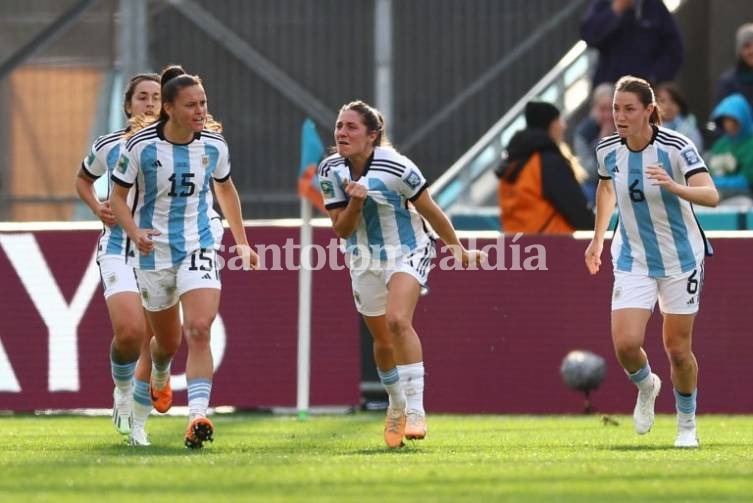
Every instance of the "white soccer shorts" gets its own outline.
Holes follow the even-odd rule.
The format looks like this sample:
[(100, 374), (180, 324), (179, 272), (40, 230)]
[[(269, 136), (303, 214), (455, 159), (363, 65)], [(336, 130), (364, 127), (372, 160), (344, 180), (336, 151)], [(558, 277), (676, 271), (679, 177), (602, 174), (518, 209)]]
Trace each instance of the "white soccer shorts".
[(421, 286), (422, 294), (426, 294), (428, 290), (427, 282), (429, 273), (432, 267), (432, 260), (436, 255), (436, 250), (433, 241), (415, 250), (409, 255), (405, 257), (398, 257), (392, 261), (372, 261), (368, 259), (361, 260), (357, 257), (349, 256), (348, 259), (351, 278), (353, 295), (358, 312), (366, 316), (379, 316), (385, 314), (389, 281), (394, 274), (398, 272), (406, 273), (414, 277)]
[(138, 294), (139, 290), (133, 267), (125, 262), (125, 255), (104, 255), (97, 260), (100, 271), (105, 300), (118, 293), (128, 292)]
[(189, 291), (202, 288), (221, 289), (220, 273), (217, 267), (216, 254), (215, 249), (201, 249), (193, 252), (187, 256), (179, 266), (154, 271), (136, 269), (136, 274), (144, 308), (149, 311), (161, 311), (169, 308), (176, 304), (182, 295)]
[(698, 312), (703, 281), (703, 263), (699, 267), (689, 272), (663, 278), (656, 278), (645, 275), (639, 275), (615, 270), (612, 300), (612, 310), (627, 308), (640, 308), (653, 310), (658, 300), (661, 313), (670, 314), (694, 314)]

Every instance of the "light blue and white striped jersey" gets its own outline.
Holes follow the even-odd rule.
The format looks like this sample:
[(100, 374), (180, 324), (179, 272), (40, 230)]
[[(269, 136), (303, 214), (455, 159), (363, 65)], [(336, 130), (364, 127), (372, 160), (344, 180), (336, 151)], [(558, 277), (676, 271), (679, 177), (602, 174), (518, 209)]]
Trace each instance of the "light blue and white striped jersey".
[[(354, 233), (343, 242), (344, 251), (357, 255), (371, 254), (374, 259), (385, 260), (409, 253), (427, 244), (431, 239), (422, 218), (408, 201), (415, 201), (427, 186), (426, 179), (412, 161), (389, 147), (376, 147), (361, 176), (356, 182), (367, 188), (368, 192), (360, 221)], [(333, 154), (319, 164), (318, 177), (327, 210), (347, 206), (348, 198), (344, 191), (344, 180), (353, 180), (348, 161), (338, 154)]]
[(711, 249), (695, 216), (691, 203), (655, 185), (645, 176), (645, 166), (660, 163), (678, 183), (683, 183), (694, 174), (708, 171), (694, 145), (687, 137), (666, 128), (654, 126), (654, 133), (648, 146), (640, 152), (631, 151), (624, 140), (616, 134), (603, 138), (596, 148), (600, 179), (611, 179), (615, 190), (619, 217), (618, 228), (615, 232), (611, 247), (612, 259), (615, 270), (647, 275), (653, 277), (665, 277), (691, 271), (700, 265), (706, 253), (711, 254)]
[[(121, 149), (124, 143), (123, 136), (127, 130), (122, 129), (100, 137), (94, 142), (89, 153), (82, 163), (81, 168), (89, 177), (95, 180), (106, 174), (108, 182), (108, 198), (111, 191), (112, 183), (111, 176), (119, 158)], [(120, 255), (125, 258), (127, 236), (123, 228), (116, 224), (112, 227), (104, 226), (103, 231), (98, 241), (97, 258), (107, 255)], [(134, 191), (130, 190), (127, 200), (129, 207), (133, 205)]]
[(135, 185), (135, 207), (133, 215), (135, 223), (141, 228), (155, 229), (162, 234), (153, 237), (155, 245), (154, 252), (144, 257), (136, 250), (128, 250), (128, 256), (135, 268), (150, 270), (169, 268), (180, 264), (187, 255), (200, 248), (213, 248), (214, 242), (210, 220), (213, 215), (213, 198), (210, 186), (212, 179), (222, 182), (230, 177), (230, 167), (229, 154), (226, 142), (221, 134), (204, 130), (186, 145), (171, 144), (163, 135), (163, 122), (157, 122), (138, 132), (127, 141), (112, 177), (114, 182), (129, 188)]

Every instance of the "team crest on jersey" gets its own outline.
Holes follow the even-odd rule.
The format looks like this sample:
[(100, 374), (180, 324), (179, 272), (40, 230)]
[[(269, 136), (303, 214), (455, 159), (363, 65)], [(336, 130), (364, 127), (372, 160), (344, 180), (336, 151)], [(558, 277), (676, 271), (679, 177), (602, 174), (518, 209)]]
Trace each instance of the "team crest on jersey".
[(416, 189), (421, 183), (421, 177), (414, 170), (410, 170), (407, 176), (402, 180), (412, 189)]
[(320, 184), (322, 193), (325, 198), (334, 198), (335, 196), (334, 186), (333, 186), (332, 182), (328, 181), (321, 181)]
[(686, 151), (681, 154), (688, 165), (692, 165), (699, 162), (699, 159), (696, 153), (692, 149)]
[(125, 173), (127, 170), (129, 162), (128, 158), (122, 155), (118, 162), (117, 168), (120, 173)]
[(209, 165), (210, 160), (208, 155), (203, 155), (201, 158), (201, 164), (202, 168), (206, 169)]

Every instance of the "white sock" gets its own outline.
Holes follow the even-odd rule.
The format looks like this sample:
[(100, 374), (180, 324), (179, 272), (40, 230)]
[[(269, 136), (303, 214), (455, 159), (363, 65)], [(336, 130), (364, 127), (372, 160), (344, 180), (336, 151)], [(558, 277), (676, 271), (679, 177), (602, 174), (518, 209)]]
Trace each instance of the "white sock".
[(389, 408), (397, 410), (404, 410), (406, 407), (406, 397), (401, 384), (399, 381), (396, 383), (387, 385), (387, 384), (384, 385), (385, 389), (388, 394)]
[(652, 391), (654, 386), (654, 381), (651, 374), (650, 374), (641, 381), (635, 383), (639, 390), (644, 393)]
[(401, 384), (406, 396), (407, 404), (407, 411), (416, 412), (422, 414), (426, 413), (423, 406), (424, 378), (424, 366), (422, 361), (420, 362), (397, 366)]
[(677, 412), (677, 420), (678, 428), (687, 429), (696, 429), (696, 417), (694, 413), (689, 413)]
[(404, 392), (401, 385), (397, 368), (393, 367), (392, 369), (386, 371), (376, 368), (381, 382), (388, 394), (389, 402), (389, 408), (402, 411), (406, 409), (406, 400)]
[(133, 408), (133, 428), (144, 428), (148, 417), (152, 409), (151, 399), (149, 395), (149, 385), (146, 381), (136, 380), (135, 382)]
[(157, 389), (163, 389), (169, 381), (170, 377), (170, 373), (171, 361), (166, 364), (165, 368), (159, 368), (155, 362), (152, 363), (151, 380), (153, 386)]

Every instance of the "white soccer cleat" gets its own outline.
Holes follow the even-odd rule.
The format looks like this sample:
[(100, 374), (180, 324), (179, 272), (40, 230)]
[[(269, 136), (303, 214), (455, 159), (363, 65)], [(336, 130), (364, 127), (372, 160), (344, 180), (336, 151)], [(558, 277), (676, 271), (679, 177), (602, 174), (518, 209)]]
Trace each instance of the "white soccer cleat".
[(129, 436), (128, 441), (129, 445), (134, 446), (150, 446), (151, 444), (149, 441), (148, 436), (144, 429), (145, 428), (134, 428), (131, 432)]
[(118, 432), (124, 435), (130, 434), (133, 422), (133, 396), (132, 392), (123, 393), (116, 387), (113, 393), (114, 402), (113, 406), (112, 419), (114, 425)]
[(695, 427), (689, 428), (678, 427), (677, 436), (675, 441), (674, 446), (678, 448), (699, 448), (699, 441)]
[(639, 391), (633, 414), (635, 431), (641, 435), (649, 432), (655, 420), (655, 410), (654, 412), (655, 401), (661, 389), (661, 380), (657, 375), (652, 373), (649, 378), (653, 381), (653, 387), (647, 391)]

